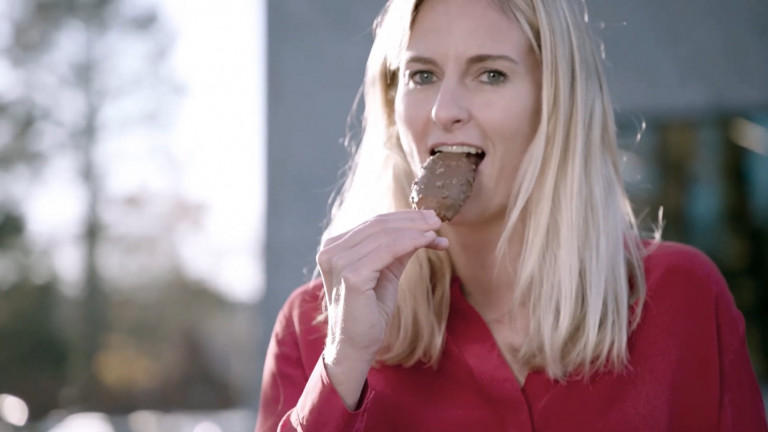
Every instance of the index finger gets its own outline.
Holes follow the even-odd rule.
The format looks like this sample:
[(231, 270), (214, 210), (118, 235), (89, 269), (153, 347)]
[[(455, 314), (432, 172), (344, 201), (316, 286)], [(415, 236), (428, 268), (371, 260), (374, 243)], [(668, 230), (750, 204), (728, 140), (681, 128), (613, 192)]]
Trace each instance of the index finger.
[(322, 248), (327, 248), (332, 246), (345, 239), (350, 242), (350, 246), (356, 244), (362, 239), (374, 232), (383, 229), (395, 227), (401, 228), (420, 229), (427, 231), (432, 231), (436, 230), (441, 226), (442, 222), (433, 210), (400, 210), (395, 212), (384, 213), (376, 216), (343, 233), (330, 237), (323, 242)]

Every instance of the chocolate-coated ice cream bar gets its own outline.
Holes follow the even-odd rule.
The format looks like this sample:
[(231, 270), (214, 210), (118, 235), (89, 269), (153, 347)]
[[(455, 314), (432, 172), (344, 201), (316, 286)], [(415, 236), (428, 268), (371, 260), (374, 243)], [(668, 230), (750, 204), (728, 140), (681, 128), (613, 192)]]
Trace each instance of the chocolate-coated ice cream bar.
[(474, 182), (476, 169), (481, 160), (483, 155), (479, 153), (442, 151), (436, 153), (430, 157), (422, 167), (421, 172), (412, 185), (410, 201), (414, 208), (423, 210), (430, 209), (435, 211), (442, 221), (449, 221), (457, 214), (471, 193)]

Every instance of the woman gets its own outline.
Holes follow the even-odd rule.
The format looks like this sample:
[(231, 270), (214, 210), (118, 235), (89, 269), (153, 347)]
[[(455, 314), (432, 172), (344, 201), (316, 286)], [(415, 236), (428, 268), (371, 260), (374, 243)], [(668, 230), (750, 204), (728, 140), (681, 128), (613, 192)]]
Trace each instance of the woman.
[[(365, 131), (344, 189), (337, 201), (317, 258), (321, 278), (291, 295), (278, 318), (267, 355), (257, 430), (366, 431), (550, 431), (573, 430), (606, 431), (767, 431), (761, 396), (747, 356), (743, 321), (722, 278), (712, 263), (698, 251), (681, 245), (641, 241), (619, 176), (612, 110), (599, 57), (575, 0), (390, 0), (378, 20), (365, 80)], [(421, 165), (435, 152), (468, 149), (481, 153), (471, 194), (455, 218), (443, 223), (432, 210), (410, 210), (409, 191)]]

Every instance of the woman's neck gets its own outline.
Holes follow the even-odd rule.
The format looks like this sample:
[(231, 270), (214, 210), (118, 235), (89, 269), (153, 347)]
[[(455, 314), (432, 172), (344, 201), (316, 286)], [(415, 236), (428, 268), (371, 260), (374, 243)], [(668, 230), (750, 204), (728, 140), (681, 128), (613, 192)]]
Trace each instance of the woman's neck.
[[(468, 302), (487, 320), (495, 319), (509, 312), (515, 290), (518, 263), (522, 247), (523, 231), (519, 225), (515, 227), (507, 250), (508, 255), (499, 260), (496, 251), (504, 226), (503, 222), (496, 224), (485, 224), (481, 227), (477, 226), (455, 226), (445, 225), (440, 233), (448, 238), (450, 245), (448, 250), (455, 273), (461, 280), (463, 292)], [(501, 264), (502, 268), (496, 268)]]

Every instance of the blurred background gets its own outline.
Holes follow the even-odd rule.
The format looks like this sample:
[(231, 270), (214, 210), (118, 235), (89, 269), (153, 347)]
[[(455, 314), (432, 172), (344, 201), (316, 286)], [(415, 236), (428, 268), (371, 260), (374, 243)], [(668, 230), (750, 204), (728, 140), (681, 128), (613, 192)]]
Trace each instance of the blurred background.
[[(342, 140), (359, 132), (359, 121), (346, 122), (361, 81), (371, 37), (370, 25), (383, 2), (319, 2), (312, 0), (1, 0), (0, 5), (0, 432), (22, 431), (91, 432), (246, 432), (254, 427), (264, 353), (275, 316), (290, 291), (309, 279), (329, 199), (347, 157)], [(696, 245), (712, 257), (725, 275), (748, 324), (748, 338), (753, 364), (762, 383), (768, 379), (768, 25), (768, 1), (691, 0), (647, 2), (587, 0), (589, 20), (604, 56), (616, 107), (625, 183), (648, 230), (664, 206), (664, 238)]]

